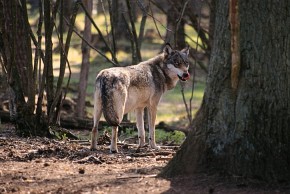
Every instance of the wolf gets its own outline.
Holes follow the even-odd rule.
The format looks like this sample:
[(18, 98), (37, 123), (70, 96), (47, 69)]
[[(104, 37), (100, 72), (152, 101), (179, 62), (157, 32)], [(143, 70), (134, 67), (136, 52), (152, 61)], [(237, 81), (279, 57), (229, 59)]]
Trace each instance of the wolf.
[(139, 144), (139, 148), (145, 146), (144, 113), (144, 108), (148, 107), (149, 144), (152, 149), (161, 149), (156, 145), (155, 138), (155, 122), (157, 110), (157, 106), (163, 94), (176, 86), (178, 80), (185, 81), (189, 79), (190, 75), (188, 71), (189, 67), (188, 57), (189, 51), (189, 46), (180, 51), (178, 50), (174, 50), (168, 42), (164, 47), (162, 53), (153, 58), (135, 65), (124, 67), (115, 67), (102, 70), (97, 76), (96, 80), (94, 96), (94, 109), (93, 118), (94, 122), (91, 137), (91, 149), (95, 150), (97, 146), (98, 126), (101, 115), (103, 113), (105, 119), (110, 126), (112, 126), (112, 133), (110, 149), (111, 153), (118, 153), (117, 140), (118, 128), (122, 121), (123, 115), (131, 111), (135, 110), (136, 114), (136, 123), (138, 131)]

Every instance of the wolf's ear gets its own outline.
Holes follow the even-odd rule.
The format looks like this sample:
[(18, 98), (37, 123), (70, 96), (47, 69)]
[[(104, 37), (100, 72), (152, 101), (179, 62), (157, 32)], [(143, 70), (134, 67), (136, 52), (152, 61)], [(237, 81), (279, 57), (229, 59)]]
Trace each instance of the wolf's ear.
[(189, 52), (189, 50), (190, 48), (188, 44), (184, 49), (181, 50), (182, 54), (183, 52), (188, 58)]
[(167, 42), (163, 50), (164, 56), (166, 59), (172, 52), (172, 48), (170, 44), (168, 43)]

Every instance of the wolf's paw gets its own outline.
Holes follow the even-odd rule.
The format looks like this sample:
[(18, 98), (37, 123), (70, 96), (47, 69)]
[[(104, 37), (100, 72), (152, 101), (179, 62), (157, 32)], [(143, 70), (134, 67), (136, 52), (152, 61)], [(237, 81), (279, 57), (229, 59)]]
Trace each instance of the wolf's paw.
[(145, 149), (146, 151), (149, 146), (148, 144), (145, 144), (142, 146), (139, 145), (136, 151), (136, 153), (145, 152)]
[(150, 147), (152, 148), (150, 149), (161, 150), (161, 148), (155, 144), (156, 145), (151, 145)]
[(110, 153), (114, 154), (112, 153), (118, 153), (118, 149), (117, 144), (112, 144), (110, 147)]
[(96, 151), (97, 149), (98, 148), (94, 145), (91, 145), (90, 148), (91, 151)]
[(113, 154), (118, 153), (118, 152), (117, 148), (116, 150), (111, 150), (110, 148), (110, 153)]
[(139, 143), (138, 148), (141, 148), (146, 147), (148, 146), (144, 143)]

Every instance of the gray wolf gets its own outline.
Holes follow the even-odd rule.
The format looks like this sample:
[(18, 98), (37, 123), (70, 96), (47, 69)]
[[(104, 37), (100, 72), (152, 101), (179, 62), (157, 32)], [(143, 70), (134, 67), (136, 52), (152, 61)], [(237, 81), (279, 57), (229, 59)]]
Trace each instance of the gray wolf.
[(143, 147), (145, 144), (145, 135), (143, 114), (145, 106), (148, 108), (149, 144), (152, 149), (159, 149), (155, 142), (155, 123), (157, 108), (157, 106), (164, 92), (175, 87), (178, 81), (178, 80), (185, 81), (189, 79), (190, 75), (188, 71), (189, 65), (188, 59), (189, 47), (186, 48), (180, 51), (172, 49), (172, 47), (167, 43), (164, 48), (162, 53), (153, 58), (135, 65), (124, 67), (115, 67), (102, 70), (96, 77), (96, 81), (94, 97), (94, 123), (92, 131), (91, 148), (93, 151), (97, 147), (98, 125), (102, 112), (108, 124), (112, 126), (112, 133), (110, 151), (112, 153), (118, 152), (117, 143), (118, 126), (120, 125), (124, 114), (134, 110), (136, 111), (136, 120), (138, 131), (139, 143), (139, 147)]

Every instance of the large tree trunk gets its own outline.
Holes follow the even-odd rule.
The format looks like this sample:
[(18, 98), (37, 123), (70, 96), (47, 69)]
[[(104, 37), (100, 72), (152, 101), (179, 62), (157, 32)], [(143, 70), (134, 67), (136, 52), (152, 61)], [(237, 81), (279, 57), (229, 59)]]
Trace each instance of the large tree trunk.
[(240, 44), (241, 66), (238, 79), (237, 89), (232, 88), (231, 81), (232, 66), (231, 61), (231, 42), (229, 23), (229, 7), (228, 0), (216, 0), (217, 16), (215, 26), (215, 34), (206, 87), (203, 102), (194, 122), (193, 129), (177, 154), (164, 170), (163, 175), (171, 176), (183, 174), (190, 174), (201, 171), (215, 171), (268, 180), (290, 180), (290, 72), (290, 36), (289, 32), (290, 26), (290, 2), (286, 0), (278, 1), (265, 0), (249, 1), (239, 0), (240, 24)]
[[(31, 74), (32, 70), (32, 54), (31, 45), (28, 28), (27, 28), (26, 24), (28, 20), (26, 9), (26, 0), (21, 0), (22, 8), (20, 8), (19, 3), (16, 2), (15, 5), (14, 10), (11, 10), (11, 7), (14, 2), (3, 2), (2, 11), (5, 18), (3, 18), (3, 29), (2, 34), (3, 32), (3, 38), (7, 37), (7, 41), (11, 43), (14, 38), (16, 46), (15, 44), (16, 49), (14, 55), (15, 53), (15, 64), (17, 68), (18, 73), (21, 80), (21, 87), (27, 89), (23, 90), (25, 96), (29, 96), (29, 107), (28, 109), (31, 114), (33, 112), (34, 104), (32, 107), (32, 103), (34, 103), (34, 88), (32, 76)], [(15, 31), (16, 36), (12, 36), (12, 32), (13, 24), (12, 26), (13, 21), (17, 27), (16, 27)], [(13, 13), (17, 14), (14, 16), (17, 18), (13, 18)], [(2, 47), (6, 46), (4, 42)]]
[[(29, 29), (26, 4), (26, 0), (22, 0), (21, 3), (15, 0), (11, 1), (6, 1), (0, 0), (0, 27), (3, 43), (1, 50), (2, 64), (6, 69), (8, 84), (10, 118), (15, 124), (17, 132), (22, 135), (46, 135), (48, 131), (41, 127), (44, 125), (35, 126), (35, 118), (33, 114), (34, 109), (35, 87), (32, 67), (31, 46), (29, 34)], [(28, 95), (28, 100), (27, 102), (23, 96)], [(21, 55), (27, 55), (25, 56), (18, 57)], [(22, 61), (18, 61), (20, 57)]]
[[(87, 43), (83, 41), (82, 44), (82, 63), (81, 68), (79, 85), (78, 90), (79, 91), (78, 96), (76, 111), (77, 116), (81, 118), (85, 116), (85, 98), (87, 93), (86, 93), (89, 70), (90, 60), (89, 62), (90, 56), (90, 48), (87, 44)], [(91, 23), (88, 17), (85, 17), (85, 24), (84, 35), (83, 35), (86, 40), (91, 41)], [(90, 0), (86, 0), (85, 3), (87, 9), (90, 15), (92, 14), (92, 1)]]

